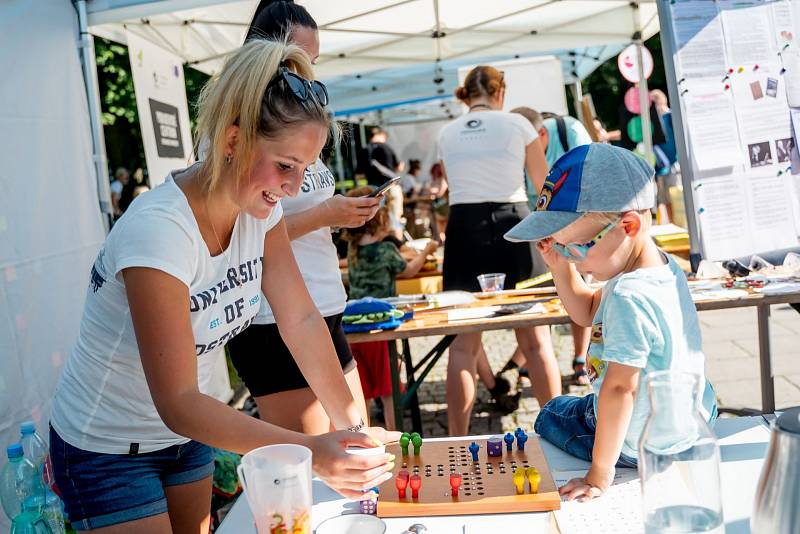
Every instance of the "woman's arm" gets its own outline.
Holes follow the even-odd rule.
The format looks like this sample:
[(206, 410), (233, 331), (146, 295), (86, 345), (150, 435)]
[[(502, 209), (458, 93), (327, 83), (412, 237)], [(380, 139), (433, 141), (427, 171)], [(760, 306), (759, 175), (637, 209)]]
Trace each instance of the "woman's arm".
[[(150, 268), (136, 267), (123, 270), (123, 274), (131, 315), (144, 372), (156, 409), (167, 427), (176, 433), (215, 447), (243, 454), (260, 446), (277, 443), (294, 443), (312, 448), (314, 471), (336, 490), (349, 497), (356, 497), (362, 489), (373, 487), (384, 479), (390, 455), (372, 457), (355, 457), (344, 452), (344, 447), (351, 445), (370, 447), (374, 441), (367, 434), (346, 432), (309, 436), (287, 430), (246, 415), (200, 392), (198, 386), (195, 345), (187, 303), (189, 298), (187, 287), (177, 279), (161, 271)], [(376, 429), (370, 429), (371, 434), (379, 439), (388, 438)]]
[(289, 215), (285, 215), (286, 228), (290, 240), (294, 240), (320, 228), (327, 227), (333, 227), (352, 228), (361, 226), (373, 217), (379, 208), (381, 199), (368, 197), (345, 197), (341, 195), (334, 196), (307, 210)]
[(548, 173), (548, 165), (541, 139), (537, 137), (534, 141), (527, 145), (525, 152), (525, 168), (537, 192), (541, 191)]
[(262, 274), (262, 290), (272, 309), (282, 338), (292, 354), (298, 366), (325, 410), (335, 429), (346, 429), (367, 420), (366, 414), (360, 412), (347, 385), (329, 331), (318, 310), (311, 299), (293, 256), (285, 225), (282, 220), (266, 234), (264, 247), (265, 253)]

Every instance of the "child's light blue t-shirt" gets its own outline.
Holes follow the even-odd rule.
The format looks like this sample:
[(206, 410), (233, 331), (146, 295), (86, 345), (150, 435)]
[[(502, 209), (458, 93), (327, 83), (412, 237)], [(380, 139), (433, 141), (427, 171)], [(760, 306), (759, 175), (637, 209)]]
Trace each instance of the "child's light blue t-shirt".
[(622, 453), (629, 457), (638, 458), (638, 442), (649, 413), (649, 403), (645, 379), (647, 374), (654, 371), (673, 370), (700, 374), (704, 383), (701, 414), (708, 421), (716, 402), (714, 391), (705, 376), (699, 322), (685, 276), (673, 259), (669, 258), (667, 264), (658, 267), (644, 268), (619, 275), (608, 281), (602, 291), (602, 298), (593, 322), (588, 362), (589, 375), (595, 395), (595, 414), (606, 370), (609, 362), (640, 368), (639, 386), (629, 427), (623, 444)]

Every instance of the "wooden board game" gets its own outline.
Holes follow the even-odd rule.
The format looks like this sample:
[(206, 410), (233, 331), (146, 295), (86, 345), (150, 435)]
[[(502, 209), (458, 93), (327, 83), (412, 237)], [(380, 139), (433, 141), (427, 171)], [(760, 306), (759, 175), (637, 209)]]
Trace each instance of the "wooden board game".
[[(469, 447), (473, 440), (469, 439), (454, 441), (424, 441), (416, 457), (411, 447), (408, 455), (402, 455), (399, 444), (387, 445), (386, 451), (396, 455), (394, 477), (381, 485), (376, 514), (380, 517), (403, 517), (480, 514), (546, 511), (560, 509), (560, 497), (537, 436), (531, 436), (525, 443), (523, 452), (514, 443), (511, 451), (507, 451), (507, 444), (503, 443), (501, 456), (488, 456), (487, 439), (474, 440), (479, 446), (478, 461), (474, 462)], [(541, 477), (536, 494), (531, 493), (529, 484), (525, 481), (523, 494), (518, 494), (512, 477), (517, 467), (521, 468), (536, 467)], [(396, 486), (397, 473), (405, 469), (410, 475), (419, 474), (421, 481), (417, 498), (413, 498), (410, 489), (406, 489), (404, 498), (399, 497), (400, 492)], [(455, 497), (451, 495), (450, 473), (461, 474), (462, 481)]]

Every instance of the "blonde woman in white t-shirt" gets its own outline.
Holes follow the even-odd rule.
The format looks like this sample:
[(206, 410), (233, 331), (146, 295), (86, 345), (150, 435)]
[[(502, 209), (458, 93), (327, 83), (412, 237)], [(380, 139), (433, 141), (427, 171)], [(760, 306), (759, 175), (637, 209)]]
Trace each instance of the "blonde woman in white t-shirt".
[[(164, 184), (137, 199), (107, 238), (93, 266), (78, 339), (67, 362), (53, 402), (50, 439), (54, 475), (73, 526), (80, 530), (122, 533), (208, 532), (213, 464), (212, 446), (240, 453), (271, 443), (297, 443), (310, 447), (315, 473), (343, 495), (356, 497), (391, 477), (391, 455), (368, 457), (345, 454), (347, 445), (370, 447), (378, 440), (398, 439), (398, 434), (364, 427), (361, 413), (345, 381), (328, 330), (307, 291), (293, 257), (279, 200), (298, 193), (306, 167), (315, 161), (333, 126), (328, 110), (325, 86), (313, 81), (310, 60), (297, 46), (261, 40), (244, 45), (202, 91), (197, 138), (209, 140), (205, 161), (170, 174)], [(270, 302), (283, 337), (338, 431), (310, 437), (248, 416), (205, 394), (216, 359), (225, 342), (249, 325), (258, 311), (262, 292)]]
[[(537, 186), (541, 187), (548, 170), (543, 148), (536, 132), (527, 120), (520, 116), (502, 111), (505, 93), (505, 83), (501, 72), (490, 66), (478, 66), (471, 70), (454, 94), (469, 107), (469, 112), (443, 127), (439, 139), (439, 151), (449, 190), (450, 213), (446, 233), (443, 279), (444, 290), (480, 291), (476, 276), (486, 273), (506, 273), (505, 288), (514, 288), (516, 283), (530, 277), (532, 266), (531, 250), (527, 243), (510, 243), (503, 238), (504, 234), (529, 214), (523, 170), (527, 170)], [(475, 377), (480, 359), (485, 357), (480, 333), (458, 335), (450, 346), (447, 381), (448, 421), (450, 435), (467, 435), (476, 391)], [(560, 393), (560, 375), (553, 351), (548, 326), (514, 330), (518, 343), (527, 359), (534, 392), (541, 406)], [(491, 380), (491, 373), (483, 373)]]

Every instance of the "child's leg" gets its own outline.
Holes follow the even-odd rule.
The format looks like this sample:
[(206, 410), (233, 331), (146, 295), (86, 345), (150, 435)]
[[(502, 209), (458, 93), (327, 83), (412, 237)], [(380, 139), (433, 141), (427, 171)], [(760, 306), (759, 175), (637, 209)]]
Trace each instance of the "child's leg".
[(591, 461), (595, 434), (595, 417), (593, 403), (594, 393), (584, 397), (566, 396), (560, 396), (553, 399), (542, 408), (534, 424), (534, 429), (539, 436), (561, 449), (583, 460)]

